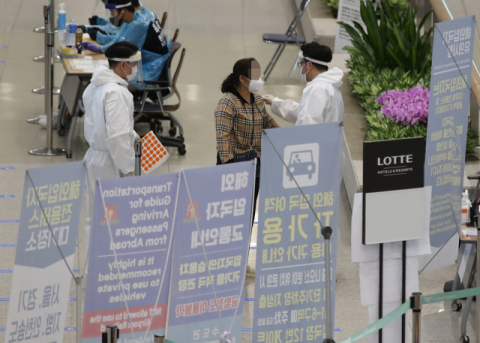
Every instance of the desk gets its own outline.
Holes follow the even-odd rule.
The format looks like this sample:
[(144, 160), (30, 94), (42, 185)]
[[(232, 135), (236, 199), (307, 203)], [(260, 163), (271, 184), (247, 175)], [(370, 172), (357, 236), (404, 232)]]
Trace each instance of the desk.
[[(80, 56), (77, 58), (64, 58), (61, 53), (61, 51), (59, 51), (60, 58), (66, 74), (62, 83), (60, 94), (60, 99), (59, 113), (57, 123), (57, 131), (59, 135), (65, 135), (65, 129), (63, 125), (65, 115), (68, 109), (72, 116), (67, 142), (66, 157), (71, 159), (72, 153), (71, 143), (79, 113), (79, 101), (81, 98), (84, 91), (90, 82), (93, 73), (90, 71), (86, 71), (77, 69), (73, 69), (72, 62), (74, 60), (85, 60), (85, 56), (89, 56), (94, 60), (107, 60), (104, 54), (98, 54), (88, 51), (84, 51), (84, 56)], [(93, 42), (89, 39), (85, 39), (83, 40)]]

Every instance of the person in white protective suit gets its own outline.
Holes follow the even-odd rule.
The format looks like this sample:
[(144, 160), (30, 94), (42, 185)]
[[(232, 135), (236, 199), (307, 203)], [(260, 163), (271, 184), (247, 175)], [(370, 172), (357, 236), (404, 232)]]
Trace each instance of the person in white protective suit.
[(112, 45), (105, 53), (109, 63), (109, 68), (101, 66), (94, 71), (91, 83), (86, 89), (83, 95), (83, 101), (85, 109), (84, 126), (84, 136), (90, 146), (84, 158), (86, 165), (88, 177), (87, 210), (87, 217), (85, 231), (85, 241), (88, 249), (90, 236), (90, 227), (96, 183), (96, 179), (108, 179), (134, 176), (135, 162), (135, 155), (134, 146), (135, 140), (141, 140), (134, 130), (134, 107), (133, 96), (127, 89), (129, 82), (140, 78), (141, 72), (141, 55), (137, 46), (128, 42), (120, 42)]
[(266, 95), (262, 97), (266, 104), (270, 105), (273, 113), (287, 121), (296, 124), (296, 126), (314, 124), (333, 122), (341, 122), (343, 118), (344, 107), (342, 95), (339, 88), (343, 83), (342, 79), (344, 75), (343, 71), (337, 68), (333, 68), (329, 71), (328, 64), (332, 59), (332, 51), (328, 46), (321, 45), (316, 42), (312, 42), (303, 45), (295, 67), (301, 71), (302, 79), (307, 82), (300, 103), (290, 100), (283, 100), (271, 95)]

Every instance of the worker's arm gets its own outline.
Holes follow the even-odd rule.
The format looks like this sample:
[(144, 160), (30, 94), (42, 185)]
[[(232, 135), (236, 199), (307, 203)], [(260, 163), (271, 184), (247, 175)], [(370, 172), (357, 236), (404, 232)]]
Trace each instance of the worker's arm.
[(275, 97), (271, 104), (272, 113), (278, 116), (291, 123), (296, 123), (298, 117), (299, 109), (299, 104), (292, 100), (283, 100)]
[(214, 113), (215, 117), (216, 136), (217, 146), (217, 151), (220, 157), (221, 162), (224, 163), (228, 161), (234, 157), (234, 153), (231, 146), (230, 135), (233, 130), (234, 121), (233, 118), (234, 117), (233, 104), (230, 99), (226, 98), (222, 98), (219, 103)]
[(117, 42), (126, 41), (136, 45), (141, 49), (145, 41), (149, 26), (149, 22), (145, 20), (137, 19), (128, 24), (124, 23), (121, 27), (119, 33), (115, 36), (113, 40), (106, 44), (101, 46), (101, 52), (104, 53), (112, 45)]
[(111, 92), (106, 94), (105, 99), (105, 111), (106, 131), (107, 137), (106, 144), (109, 152), (117, 168), (122, 174), (127, 175), (133, 173), (135, 168), (135, 153), (133, 145), (133, 139), (134, 135), (130, 126), (130, 118), (133, 114), (128, 112), (128, 108), (132, 108), (126, 103), (126, 99), (118, 92)]

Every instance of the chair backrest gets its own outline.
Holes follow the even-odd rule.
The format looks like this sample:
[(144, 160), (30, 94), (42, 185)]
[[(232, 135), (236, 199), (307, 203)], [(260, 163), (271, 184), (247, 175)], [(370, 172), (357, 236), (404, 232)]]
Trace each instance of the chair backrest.
[(179, 29), (176, 29), (174, 36), (172, 40), (172, 42), (176, 42), (177, 39), (179, 34)]
[(303, 12), (308, 5), (310, 1), (311, 0), (302, 0), (300, 7), (300, 8)]
[(164, 12), (163, 15), (161, 22), (161, 25), (162, 29), (165, 29), (165, 25), (168, 15), (168, 13), (166, 12)]
[(173, 79), (172, 78), (171, 67), (173, 59), (176, 53), (181, 47), (181, 43), (177, 42), (172, 42), (171, 48), (170, 51), (170, 55), (161, 74), (159, 78), (159, 80), (164, 81), (168, 81), (170, 87), (171, 86), (172, 86)]
[(186, 49), (184, 48), (183, 47), (179, 62), (178, 63), (177, 68), (174, 75), (172, 83), (172, 88), (176, 89), (176, 83), (178, 79), (183, 63), (184, 58), (186, 53)]

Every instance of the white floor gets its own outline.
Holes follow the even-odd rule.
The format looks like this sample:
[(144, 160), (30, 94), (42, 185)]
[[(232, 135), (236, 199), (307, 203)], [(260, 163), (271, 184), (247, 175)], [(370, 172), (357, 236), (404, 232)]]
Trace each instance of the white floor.
[[(144, 4), (159, 16), (168, 10), (167, 33), (171, 36), (176, 28), (180, 28), (179, 42), (187, 49), (185, 62), (179, 80), (179, 89), (183, 100), (177, 116), (184, 126), (187, 151), (186, 156), (180, 156), (175, 149), (170, 149), (171, 159), (159, 172), (174, 172), (179, 170), (214, 165), (216, 160), (213, 112), (218, 101), (221, 97), (220, 84), (230, 72), (235, 61), (245, 57), (256, 57), (262, 67), (266, 66), (276, 47), (262, 43), (261, 35), (266, 32), (284, 33), (294, 14), (293, 0), (143, 0)], [(46, 131), (27, 123), (27, 119), (44, 113), (44, 98), (30, 91), (43, 84), (44, 64), (32, 61), (33, 56), (42, 54), (44, 35), (33, 33), (33, 28), (43, 25), (43, 6), (48, 0), (0, 0), (0, 147), (0, 168), (11, 166), (14, 170), (0, 170), (0, 195), (15, 195), (15, 198), (0, 198), (0, 220), (19, 219), (25, 169), (39, 166), (68, 162), (65, 157), (49, 158), (29, 156), (27, 150), (46, 146)], [(345, 193), (342, 188), (339, 236), (339, 258), (337, 278), (336, 341), (346, 338), (368, 325), (368, 311), (360, 305), (358, 265), (350, 262), (350, 219), (351, 213)], [(449, 302), (426, 306), (423, 321), (423, 342), (456, 342), (459, 338), (460, 313), (451, 313)], [(299, 81), (287, 77), (298, 51), (294, 48), (287, 48), (262, 92), (285, 98), (300, 99), (304, 85)], [(0, 247), (0, 328), (6, 326), (8, 302), (3, 300), (10, 297), (11, 273), (2, 272), (13, 269), (15, 249)], [(453, 278), (454, 270), (454, 266), (420, 276), (421, 290), (425, 295), (442, 292), (444, 282)], [(96, 0), (64, 0), (67, 6), (67, 16), (83, 24), (93, 13), (102, 14), (101, 6), (95, 8)], [(0, 223), (0, 244), (15, 244), (18, 224)], [(81, 120), (75, 135), (73, 160), (81, 160), (87, 148), (83, 135)], [(245, 302), (244, 328), (252, 328), (253, 302)], [(85, 255), (81, 231), (76, 269), (83, 266)], [(55, 85), (60, 87), (64, 74), (62, 64), (55, 64)], [(66, 327), (75, 327), (74, 303), (70, 302)], [(247, 278), (246, 298), (254, 298), (254, 278)], [(66, 139), (54, 133), (55, 147), (66, 147)], [(75, 332), (65, 331), (65, 342), (74, 342)], [(241, 342), (251, 342), (252, 332), (244, 331)], [(254, 266), (256, 250), (251, 250), (250, 263)], [(9, 341), (0, 329), (0, 342)], [(76, 297), (72, 286), (71, 297)], [(279, 119), (281, 125), (289, 125)]]

